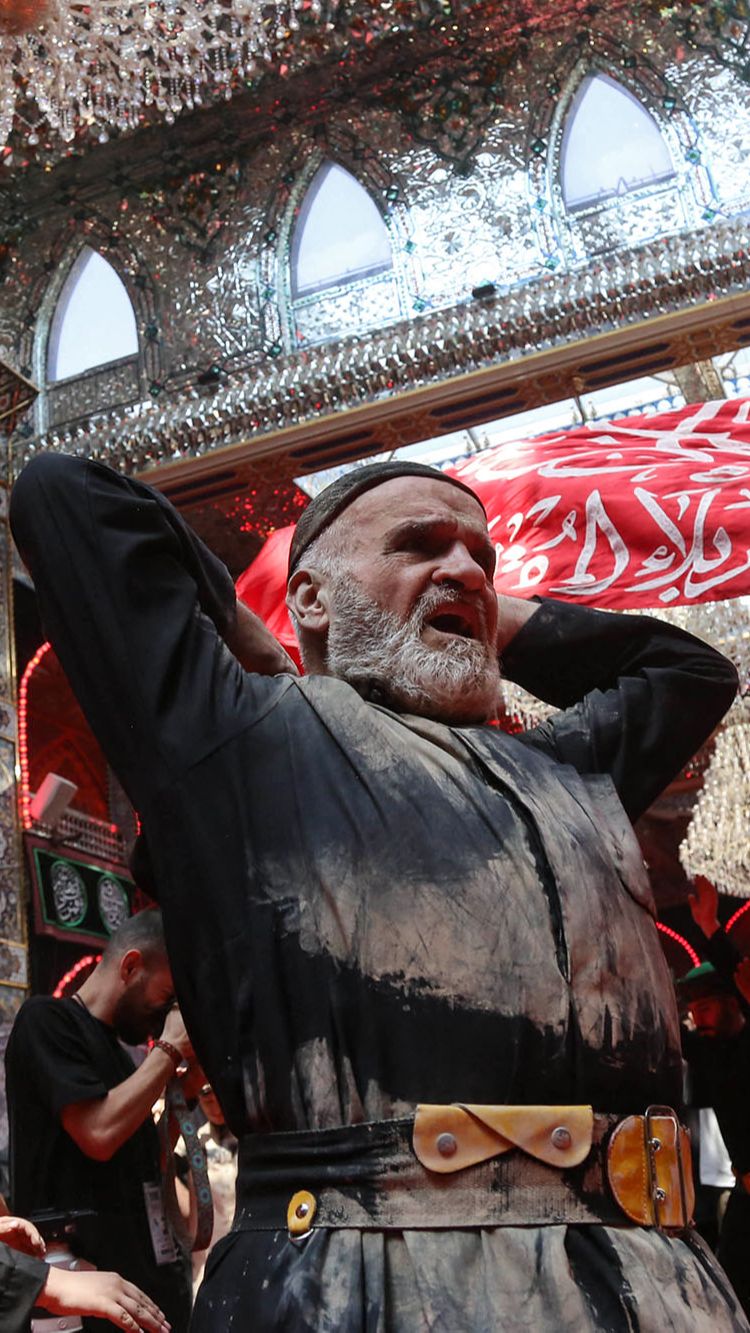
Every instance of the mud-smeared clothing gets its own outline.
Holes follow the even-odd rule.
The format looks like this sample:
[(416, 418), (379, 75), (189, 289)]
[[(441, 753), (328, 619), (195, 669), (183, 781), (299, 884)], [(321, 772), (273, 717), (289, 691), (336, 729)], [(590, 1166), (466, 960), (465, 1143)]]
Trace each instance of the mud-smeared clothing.
[[(95, 464), (47, 456), (27, 468), (13, 494), (14, 532), (36, 582), (46, 629), (98, 737), (143, 820), (162, 907), (178, 994), (197, 1052), (234, 1132), (306, 1130), (404, 1116), (425, 1102), (593, 1103), (597, 1110), (626, 1112), (680, 1100), (679, 1034), (670, 981), (653, 923), (650, 893), (630, 824), (709, 735), (734, 696), (734, 668), (706, 645), (659, 623), (546, 602), (505, 651), (505, 674), (567, 711), (532, 732), (512, 737), (492, 727), (455, 728), (391, 712), (334, 678), (264, 678), (244, 673), (219, 638), (232, 615), (232, 581), (165, 501), (148, 489)], [(234, 1232), (212, 1254), (194, 1321), (199, 1331), (293, 1330), (477, 1333), (493, 1330), (727, 1330), (747, 1327), (697, 1243), (627, 1227), (509, 1227), (427, 1232), (318, 1232), (297, 1249), (279, 1219), (279, 1233)]]

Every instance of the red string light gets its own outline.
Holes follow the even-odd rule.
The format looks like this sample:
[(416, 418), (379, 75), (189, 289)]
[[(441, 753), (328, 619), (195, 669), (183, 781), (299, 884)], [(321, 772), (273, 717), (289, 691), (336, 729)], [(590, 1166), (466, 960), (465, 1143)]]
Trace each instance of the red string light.
[(750, 900), (748, 900), (739, 908), (735, 912), (730, 918), (724, 928), (726, 933), (729, 931), (744, 913), (750, 909)]
[[(32, 676), (51, 647), (51, 642), (44, 642), (28, 663), (19, 685), (18, 736), (18, 744), (20, 775), (20, 807), (22, 826), (25, 830), (33, 829), (33, 821), (30, 811), (31, 800), (28, 725), (29, 693)], [(89, 823), (96, 825), (114, 835), (119, 833), (119, 825), (87, 815)]]
[(701, 962), (699, 955), (683, 936), (676, 931), (661, 922), (657, 921), (656, 924), (658, 930), (682, 946), (688, 954), (691, 960), (692, 966), (699, 966)]
[(31, 677), (51, 647), (50, 642), (44, 642), (28, 663), (20, 681), (19, 689), (18, 740), (20, 775), (20, 810), (23, 829), (31, 829), (33, 825), (30, 810), (31, 798), (30, 789), (28, 741), (28, 693)]
[(53, 998), (63, 998), (72, 983), (81, 972), (88, 967), (97, 965), (100, 961), (102, 956), (101, 954), (89, 954), (83, 956), (62, 976), (53, 992)]

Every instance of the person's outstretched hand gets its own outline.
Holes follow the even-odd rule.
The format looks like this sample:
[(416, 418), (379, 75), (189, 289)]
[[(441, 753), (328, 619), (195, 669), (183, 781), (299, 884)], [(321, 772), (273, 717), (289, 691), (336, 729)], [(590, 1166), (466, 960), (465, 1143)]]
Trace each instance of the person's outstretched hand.
[(718, 893), (716, 887), (704, 876), (696, 875), (694, 879), (694, 890), (688, 896), (688, 903), (693, 919), (706, 938), (710, 938), (719, 929), (718, 912)]
[(737, 989), (745, 1000), (750, 1004), (750, 957), (743, 957), (736, 969), (734, 975), (734, 981)]
[(0, 1241), (12, 1248), (36, 1258), (43, 1258), (46, 1252), (46, 1245), (41, 1235), (33, 1223), (25, 1219), (7, 1215), (0, 1217)]
[(116, 1273), (85, 1270), (79, 1271), (50, 1267), (45, 1285), (37, 1298), (37, 1305), (55, 1315), (78, 1315), (103, 1318), (129, 1333), (170, 1333), (170, 1326), (161, 1310), (139, 1288)]

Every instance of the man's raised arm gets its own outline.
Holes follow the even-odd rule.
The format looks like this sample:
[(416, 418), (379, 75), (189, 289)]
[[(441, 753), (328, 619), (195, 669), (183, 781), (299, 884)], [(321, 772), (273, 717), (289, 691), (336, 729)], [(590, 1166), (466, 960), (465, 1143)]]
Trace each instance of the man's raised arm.
[[(237, 611), (233, 583), (225, 567), (209, 552), (169, 503), (151, 488), (93, 461), (50, 454), (36, 457), (21, 474), (11, 497), (11, 526), (21, 554), (35, 581), (42, 621), (95, 734), (137, 808), (155, 791), (257, 716), (257, 708), (267, 705), (270, 690), (285, 688), (283, 683), (245, 675), (227, 643), (250, 665), (254, 642), (264, 671), (273, 665), (273, 649), (261, 626)], [(278, 666), (284, 669), (287, 656), (279, 649)]]
[(737, 673), (731, 662), (704, 642), (657, 619), (604, 612), (542, 598), (539, 609), (507, 644), (502, 657), (504, 675), (541, 699), (566, 711), (520, 738), (585, 773), (610, 773), (630, 819), (636, 819), (668, 784), (716, 728), (737, 692)]

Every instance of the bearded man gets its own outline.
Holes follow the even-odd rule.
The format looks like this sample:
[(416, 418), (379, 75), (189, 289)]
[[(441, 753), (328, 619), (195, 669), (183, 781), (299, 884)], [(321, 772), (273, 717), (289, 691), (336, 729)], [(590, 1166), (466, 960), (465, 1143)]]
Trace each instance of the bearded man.
[[(492, 1330), (676, 1330), (748, 1328), (724, 1280), (691, 1231), (689, 1166), (676, 1119), (664, 1107), (679, 1101), (681, 1069), (677, 1018), (640, 854), (630, 826), (715, 727), (737, 689), (734, 668), (706, 645), (661, 623), (559, 604), (497, 597), (492, 584), (494, 553), (481, 503), (463, 484), (415, 463), (364, 466), (331, 485), (303, 513), (292, 545), (288, 598), (307, 672), (302, 679), (253, 616), (236, 606), (231, 579), (159, 494), (98, 464), (48, 455), (27, 467), (12, 496), (13, 531), (36, 583), (44, 624), (101, 744), (140, 814), (161, 903), (177, 992), (197, 1054), (241, 1145), (234, 1230), (212, 1252), (194, 1316), (197, 1333), (334, 1330), (338, 1333), (488, 1333)], [(500, 654), (506, 675), (565, 711), (538, 728), (514, 737), (488, 724), (497, 712)]]

